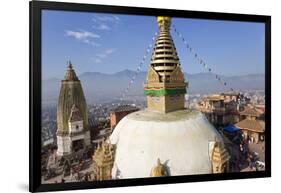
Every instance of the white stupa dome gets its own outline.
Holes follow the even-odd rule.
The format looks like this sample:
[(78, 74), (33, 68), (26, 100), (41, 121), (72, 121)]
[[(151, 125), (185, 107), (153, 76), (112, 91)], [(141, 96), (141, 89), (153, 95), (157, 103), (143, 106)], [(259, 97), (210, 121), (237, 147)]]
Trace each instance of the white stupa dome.
[(146, 110), (142, 110), (128, 115), (119, 122), (116, 127), (110, 138), (110, 143), (115, 145), (115, 158), (112, 173), (112, 178), (137, 178), (150, 177), (151, 170), (156, 165), (158, 157), (162, 164), (167, 168), (168, 174), (172, 176), (177, 175), (205, 174), (212, 173), (211, 155), (215, 142), (222, 142), (221, 136), (201, 112), (185, 110), (180, 110), (168, 113), (163, 113)]

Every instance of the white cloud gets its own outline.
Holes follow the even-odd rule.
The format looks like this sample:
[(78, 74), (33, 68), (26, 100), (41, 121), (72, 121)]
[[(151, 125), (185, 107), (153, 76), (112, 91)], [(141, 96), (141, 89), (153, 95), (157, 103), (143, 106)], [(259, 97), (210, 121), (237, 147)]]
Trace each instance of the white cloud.
[(120, 18), (116, 16), (96, 16), (92, 18), (92, 21), (96, 24), (92, 27), (99, 30), (110, 30), (113, 25), (115, 26), (119, 24), (120, 20)]
[(94, 62), (98, 64), (102, 63), (102, 60), (99, 58), (93, 58)]
[(97, 34), (95, 34), (91, 32), (82, 30), (78, 31), (76, 31), (66, 30), (66, 34), (67, 36), (71, 36), (79, 40), (82, 40), (90, 38), (99, 38), (101, 37)]
[(114, 52), (116, 50), (112, 49), (108, 49), (104, 51), (106, 52), (105, 53), (108, 55)]
[(120, 18), (116, 16), (95, 16), (92, 20), (95, 22), (111, 22), (118, 23), (120, 20)]
[(110, 55), (115, 52), (115, 49), (105, 49), (107, 50), (102, 51), (104, 52), (98, 53), (92, 58), (91, 58), (94, 62), (98, 64), (102, 63), (104, 59), (105, 59)]
[(92, 40), (95, 39), (101, 38), (100, 37), (100, 35), (87, 31), (83, 30), (75, 31), (70, 30), (66, 30), (65, 33), (66, 36), (75, 38), (77, 40), (91, 45), (96, 46), (101, 45), (97, 43), (96, 42)]
[(93, 28), (100, 30), (110, 30), (111, 28), (106, 24), (96, 24), (98, 25), (94, 25)]

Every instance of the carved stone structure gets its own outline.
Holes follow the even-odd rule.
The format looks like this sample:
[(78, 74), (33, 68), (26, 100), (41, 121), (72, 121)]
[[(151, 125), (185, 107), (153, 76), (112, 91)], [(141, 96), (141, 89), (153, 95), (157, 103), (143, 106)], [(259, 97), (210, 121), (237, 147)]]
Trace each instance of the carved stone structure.
[(58, 149), (57, 154), (61, 156), (68, 155), (81, 149), (84, 149), (91, 146), (90, 137), (90, 133), (88, 123), (88, 114), (86, 102), (82, 88), (81, 84), (75, 72), (72, 67), (72, 64), (69, 62), (66, 73), (64, 78), (61, 82), (61, 86), (58, 104), (57, 111), (57, 143)]

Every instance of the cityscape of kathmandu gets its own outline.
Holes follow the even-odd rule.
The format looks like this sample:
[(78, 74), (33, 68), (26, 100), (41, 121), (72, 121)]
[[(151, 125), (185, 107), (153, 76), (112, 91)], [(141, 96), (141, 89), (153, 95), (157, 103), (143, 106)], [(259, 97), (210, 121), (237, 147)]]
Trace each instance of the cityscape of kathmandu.
[(265, 159), (265, 135), (266, 131), (265, 118), (264, 31), (264, 25), (258, 23), (204, 20), (198, 19), (175, 18), (167, 16), (134, 16), (113, 14), (77, 13), (54, 11), (44, 11), (42, 17), (42, 117), (41, 140), (41, 180), (42, 184), (77, 182), (82, 182), (136, 178), (147, 178), (173, 176), (264, 171), (266, 166)]

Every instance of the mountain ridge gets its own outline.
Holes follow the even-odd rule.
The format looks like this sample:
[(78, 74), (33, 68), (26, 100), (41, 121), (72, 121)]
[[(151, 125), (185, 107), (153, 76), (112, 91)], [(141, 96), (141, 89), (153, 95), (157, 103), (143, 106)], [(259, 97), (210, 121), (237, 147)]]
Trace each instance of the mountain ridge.
[[(110, 74), (98, 72), (84, 72), (78, 76), (81, 81), (85, 96), (88, 102), (97, 102), (101, 100), (107, 100), (116, 98), (120, 97), (122, 93), (128, 86), (129, 82), (136, 73), (136, 71), (126, 69), (122, 71)], [(219, 81), (215, 79), (215, 74), (208, 72), (201, 72), (196, 74), (184, 73), (186, 80), (189, 84), (188, 93), (194, 94), (196, 93), (200, 93), (223, 92), (229, 90), (232, 88), (235, 90), (247, 90), (251, 89), (256, 90), (264, 89), (265, 81), (265, 74), (259, 74), (237, 75), (233, 76), (219, 75), (227, 84), (226, 86), (222, 85)], [(60, 82), (63, 77), (61, 79), (57, 78), (42, 79), (42, 94), (44, 103), (53, 103), (57, 102), (60, 86)], [(128, 93), (130, 95), (143, 96), (143, 84), (146, 78), (147, 71), (140, 71)]]

